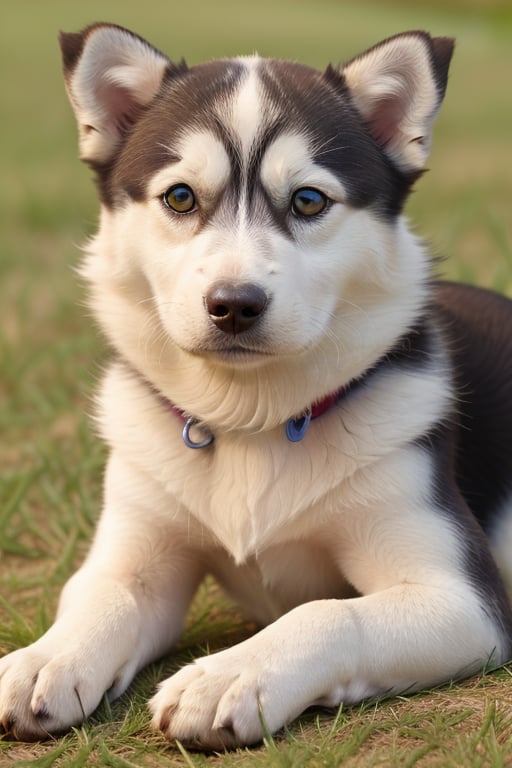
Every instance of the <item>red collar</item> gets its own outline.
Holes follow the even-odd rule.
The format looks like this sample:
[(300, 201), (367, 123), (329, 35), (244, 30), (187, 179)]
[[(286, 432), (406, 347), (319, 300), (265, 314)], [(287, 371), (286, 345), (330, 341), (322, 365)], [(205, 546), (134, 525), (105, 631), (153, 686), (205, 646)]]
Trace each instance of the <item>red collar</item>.
[(345, 392), (346, 387), (342, 387), (335, 392), (328, 395), (322, 400), (314, 404), (311, 409), (311, 419), (313, 420), (319, 417), (328, 410), (335, 405)]
[[(304, 412), (301, 416), (287, 420), (285, 427), (285, 433), (289, 442), (299, 442), (304, 438), (311, 420), (318, 418), (333, 407), (341, 398), (346, 391), (348, 387), (342, 387), (314, 404)], [(198, 428), (204, 435), (204, 439), (196, 442), (191, 439), (190, 435), (190, 431), (192, 427), (198, 424), (198, 420), (190, 416), (171, 402), (172, 401), (165, 400), (169, 408), (180, 420), (183, 424), (183, 430), (182, 434), (184, 442), (187, 447), (196, 449), (206, 447), (212, 444), (215, 438), (206, 425), (201, 424)]]

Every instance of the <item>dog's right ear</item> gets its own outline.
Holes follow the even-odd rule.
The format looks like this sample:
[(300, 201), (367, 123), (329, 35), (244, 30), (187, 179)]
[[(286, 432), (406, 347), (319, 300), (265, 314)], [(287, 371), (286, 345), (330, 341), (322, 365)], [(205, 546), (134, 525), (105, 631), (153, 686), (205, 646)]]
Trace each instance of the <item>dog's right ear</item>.
[(94, 166), (100, 166), (109, 162), (144, 109), (153, 99), (159, 90), (166, 71), (175, 67), (169, 59), (141, 38), (118, 26), (107, 24), (95, 24), (78, 33), (61, 33), (59, 38), (62, 52), (64, 73), (67, 91), (78, 122), (79, 132), (80, 155), (83, 160)]

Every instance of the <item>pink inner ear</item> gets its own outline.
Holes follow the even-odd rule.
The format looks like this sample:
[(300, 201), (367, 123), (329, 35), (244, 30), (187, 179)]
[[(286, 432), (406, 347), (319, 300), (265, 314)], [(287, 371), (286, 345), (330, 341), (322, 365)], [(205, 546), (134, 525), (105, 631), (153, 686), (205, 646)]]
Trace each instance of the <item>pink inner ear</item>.
[(404, 118), (405, 112), (403, 102), (399, 97), (390, 97), (375, 103), (371, 114), (369, 118), (369, 124), (372, 135), (381, 146), (392, 145), (397, 138), (399, 138), (400, 131), (399, 127)]
[(101, 81), (96, 88), (96, 98), (101, 107), (106, 124), (111, 127), (122, 136), (133, 125), (142, 109), (141, 105), (133, 98), (127, 89), (113, 83)]

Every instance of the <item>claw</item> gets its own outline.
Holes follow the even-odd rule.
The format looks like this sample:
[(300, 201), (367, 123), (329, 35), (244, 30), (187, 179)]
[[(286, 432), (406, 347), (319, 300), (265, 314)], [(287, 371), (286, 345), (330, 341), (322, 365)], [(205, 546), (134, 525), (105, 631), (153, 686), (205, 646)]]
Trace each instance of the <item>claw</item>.
[(227, 720), (215, 728), (215, 732), (220, 741), (224, 747), (229, 747), (235, 745), (237, 740), (233, 720)]
[(43, 703), (38, 706), (36, 710), (33, 710), (33, 715), (36, 720), (45, 720), (50, 719), (51, 715), (45, 703)]
[(5, 715), (0, 721), (0, 736), (7, 736), (8, 738), (15, 739), (15, 734), (14, 730), (16, 722), (16, 720), (13, 716)]
[(167, 707), (163, 713), (157, 721), (156, 716), (153, 720), (153, 725), (158, 729), (163, 732), (166, 737), (171, 740), (172, 736), (169, 732), (171, 722), (178, 708), (177, 704)]
[(84, 720), (88, 719), (87, 718), (82, 702), (79, 692), (77, 687), (75, 685), (74, 690), (74, 691), (78, 700), (83, 719)]

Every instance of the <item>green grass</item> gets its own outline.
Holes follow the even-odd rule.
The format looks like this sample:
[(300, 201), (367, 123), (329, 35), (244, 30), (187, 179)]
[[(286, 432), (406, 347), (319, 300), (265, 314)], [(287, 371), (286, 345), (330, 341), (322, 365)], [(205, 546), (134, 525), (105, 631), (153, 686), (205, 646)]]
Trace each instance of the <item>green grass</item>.
[[(83, 4), (54, 0), (3, 4), (0, 43), (3, 92), (0, 151), (0, 328), (0, 654), (36, 639), (51, 622), (59, 589), (85, 553), (99, 506), (104, 449), (91, 430), (87, 415), (101, 363), (107, 353), (87, 314), (79, 307), (84, 297), (72, 270), (80, 257), (76, 246), (95, 228), (96, 198), (89, 171), (77, 162), (75, 127), (62, 85), (56, 38), (57, 29), (75, 30), (95, 19), (111, 20), (131, 27), (176, 58), (185, 55), (190, 62), (221, 55), (252, 52), (294, 58), (319, 66), (347, 58), (384, 36), (408, 28), (426, 28), (437, 34), (456, 35), (458, 46), (447, 97), (437, 128), (430, 172), (421, 181), (408, 209), (418, 231), (432, 239), (434, 252), (447, 258), (442, 269), (448, 276), (492, 286), (512, 296), (512, 241), (510, 207), (512, 196), (512, 105), (510, 92), (512, 13), (504, 2), (342, 2), (335, 0), (261, 0), (256, 4), (222, 0), (200, 3), (119, 3), (95, 0)], [(145, 701), (159, 681), (192, 656), (231, 643), (251, 631), (210, 582), (202, 588), (191, 611), (186, 635), (177, 653), (142, 673), (124, 697), (110, 706), (106, 701), (84, 726), (55, 741), (29, 746), (0, 741), (0, 765), (35, 766), (249, 766), (506, 766), (512, 749), (512, 686), (509, 669), (432, 692), (333, 713), (309, 713), (263, 746), (220, 756), (189, 753), (166, 744), (149, 729)]]

